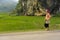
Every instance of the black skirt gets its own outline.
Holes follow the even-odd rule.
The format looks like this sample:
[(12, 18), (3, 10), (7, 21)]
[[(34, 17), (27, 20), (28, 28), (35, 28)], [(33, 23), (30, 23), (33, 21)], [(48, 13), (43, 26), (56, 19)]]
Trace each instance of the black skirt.
[(45, 28), (49, 28), (49, 23), (45, 23), (44, 26)]

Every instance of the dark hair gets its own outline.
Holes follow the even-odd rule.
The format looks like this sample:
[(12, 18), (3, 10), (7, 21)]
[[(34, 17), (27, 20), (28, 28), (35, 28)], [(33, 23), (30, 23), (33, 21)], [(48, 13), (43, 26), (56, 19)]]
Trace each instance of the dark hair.
[(46, 12), (50, 13), (50, 9), (48, 8), (47, 7)]

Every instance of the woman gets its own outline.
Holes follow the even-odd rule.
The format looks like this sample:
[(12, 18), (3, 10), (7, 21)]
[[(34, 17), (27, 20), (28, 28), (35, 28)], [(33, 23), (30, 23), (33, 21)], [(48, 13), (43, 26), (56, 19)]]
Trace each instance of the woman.
[(50, 10), (47, 9), (46, 11), (45, 22), (44, 27), (45, 25), (46, 30), (49, 30), (49, 26), (51, 15), (50, 14)]

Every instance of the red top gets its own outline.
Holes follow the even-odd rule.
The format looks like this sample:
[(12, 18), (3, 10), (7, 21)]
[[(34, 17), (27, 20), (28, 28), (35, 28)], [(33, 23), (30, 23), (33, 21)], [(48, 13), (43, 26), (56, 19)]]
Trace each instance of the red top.
[(46, 15), (45, 20), (50, 20), (51, 15), (50, 14), (50, 10), (47, 9), (46, 11)]

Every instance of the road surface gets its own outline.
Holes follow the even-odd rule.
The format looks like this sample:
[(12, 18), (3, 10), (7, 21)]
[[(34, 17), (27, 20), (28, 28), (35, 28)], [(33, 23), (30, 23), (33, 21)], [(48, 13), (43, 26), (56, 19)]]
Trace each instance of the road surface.
[(0, 35), (0, 40), (60, 40), (60, 31), (41, 31), (43, 32), (39, 31), (35, 31), (37, 32), (25, 32), (13, 33), (1, 34)]

